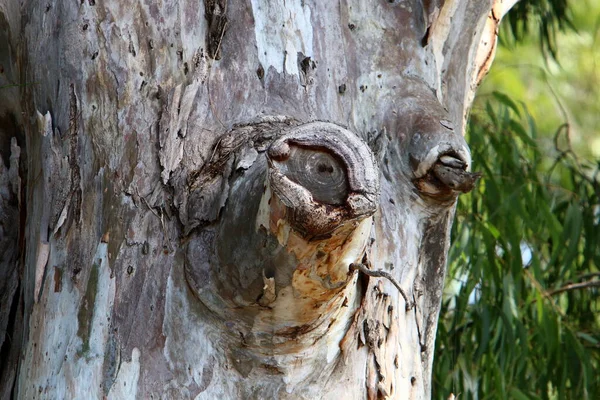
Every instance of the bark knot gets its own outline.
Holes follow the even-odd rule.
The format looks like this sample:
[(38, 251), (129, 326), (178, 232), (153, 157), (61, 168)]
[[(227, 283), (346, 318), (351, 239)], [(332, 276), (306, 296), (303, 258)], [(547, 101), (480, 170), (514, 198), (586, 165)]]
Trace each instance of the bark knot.
[(293, 228), (305, 237), (323, 238), (343, 223), (352, 220), (362, 219), (373, 214), (377, 208), (379, 192), (379, 173), (375, 158), (368, 145), (351, 132), (334, 124), (323, 122), (314, 122), (295, 127), (273, 142), (267, 153), (269, 168), (269, 180), (272, 190), (289, 211), (286, 215)]

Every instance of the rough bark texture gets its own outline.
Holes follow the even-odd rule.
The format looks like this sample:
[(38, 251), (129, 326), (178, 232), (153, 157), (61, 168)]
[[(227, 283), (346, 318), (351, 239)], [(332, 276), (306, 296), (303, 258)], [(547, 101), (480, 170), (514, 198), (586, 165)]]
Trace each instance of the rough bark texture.
[[(0, 397), (5, 398), (357, 398), (427, 399), (431, 392), (430, 374), (454, 203), (459, 192), (470, 190), (476, 177), (468, 172), (469, 152), (462, 135), (474, 89), (489, 66), (497, 24), (506, 7), (487, 1), (235, 1), (67, 1), (53, 2), (0, 0), (0, 73), (0, 92)], [(349, 266), (353, 262), (386, 272), (404, 289), (408, 302), (390, 279), (369, 276)]]

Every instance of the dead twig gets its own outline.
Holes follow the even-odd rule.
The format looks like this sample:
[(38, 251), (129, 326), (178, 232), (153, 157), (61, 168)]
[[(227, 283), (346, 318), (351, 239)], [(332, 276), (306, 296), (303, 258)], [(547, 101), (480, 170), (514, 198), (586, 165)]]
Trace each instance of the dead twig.
[[(550, 297), (569, 291), (600, 287), (600, 280), (590, 280), (577, 283), (570, 283), (556, 289), (552, 290), (546, 290), (528, 273), (529, 277), (532, 278), (532, 282), (541, 293), (543, 297), (549, 300), (552, 298)], [(550, 302), (555, 309), (560, 315), (564, 316), (564, 313), (556, 306), (554, 302)], [(592, 276), (597, 276), (596, 272), (591, 274), (585, 275), (580, 278)], [(538, 299), (533, 299), (530, 304), (535, 304)]]
[(598, 277), (600, 278), (600, 272), (594, 272), (590, 273), (587, 273), (582, 275), (577, 278), (578, 280), (582, 280), (591, 278)]
[(163, 207), (159, 207), (160, 214), (150, 205), (144, 196), (141, 196), (136, 186), (135, 190), (138, 197), (143, 201), (146, 206), (160, 221), (163, 235), (163, 244), (166, 240), (168, 250), (171, 254), (174, 250), (170, 242), (169, 237), (167, 232), (167, 228), (164, 219)]
[(586, 281), (578, 283), (572, 283), (546, 293), (547, 296), (553, 296), (565, 292), (575, 290), (591, 288), (596, 287), (600, 287), (600, 280), (589, 280), (591, 281)]
[(372, 270), (367, 267), (367, 265), (360, 263), (352, 263), (349, 267), (350, 271), (352, 272), (357, 270), (366, 275), (372, 277), (378, 277), (387, 279), (397, 288), (401, 295), (404, 299), (406, 304), (406, 311), (410, 310), (414, 307), (413, 303), (409, 301), (408, 297), (405, 292), (400, 285), (395, 279), (392, 275), (385, 271), (381, 270)]
[(146, 206), (157, 218), (161, 219), (161, 217), (155, 210), (148, 202), (145, 197), (140, 194), (136, 186), (135, 189), (135, 190), (138, 197), (144, 202)]

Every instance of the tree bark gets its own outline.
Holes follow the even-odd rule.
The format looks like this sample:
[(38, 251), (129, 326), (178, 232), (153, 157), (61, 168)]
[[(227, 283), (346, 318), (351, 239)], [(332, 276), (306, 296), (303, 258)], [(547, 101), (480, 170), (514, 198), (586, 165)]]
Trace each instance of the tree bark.
[(470, 154), (462, 135), (474, 90), (493, 59), (497, 24), (511, 3), (484, 1), (343, 1), (339, 2), (190, 0), (22, 2), (0, 0), (0, 39), (8, 44), (0, 55), (2, 83), (18, 85), (0, 89), (0, 216), (0, 300), (1, 398), (286, 398), (425, 399), (431, 397), (431, 364), (456, 195), (471, 189), (479, 175), (469, 172)]

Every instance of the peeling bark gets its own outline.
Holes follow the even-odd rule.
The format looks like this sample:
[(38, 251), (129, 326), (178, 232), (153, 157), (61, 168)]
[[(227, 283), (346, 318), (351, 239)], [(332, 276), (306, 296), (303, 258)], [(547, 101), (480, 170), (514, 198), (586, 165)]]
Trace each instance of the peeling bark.
[(433, 348), (455, 200), (459, 193), (470, 190), (479, 176), (470, 171), (470, 155), (462, 136), (473, 92), (492, 59), (495, 28), (507, 6), (504, 2), (430, 1), (216, 1), (53, 2), (0, 0), (0, 41), (9, 45), (0, 51), (0, 85), (17, 84), (0, 91), (0, 300), (0, 392), (2, 398), (357, 398), (429, 399)]

